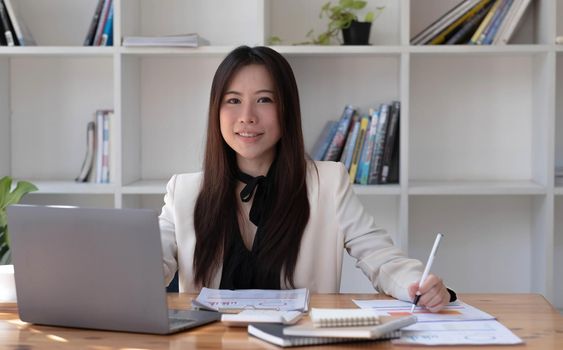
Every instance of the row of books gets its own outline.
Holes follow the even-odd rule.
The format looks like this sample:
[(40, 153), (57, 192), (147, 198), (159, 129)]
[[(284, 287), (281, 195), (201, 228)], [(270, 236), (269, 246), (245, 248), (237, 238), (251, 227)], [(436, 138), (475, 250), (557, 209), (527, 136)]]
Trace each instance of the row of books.
[(98, 2), (93, 16), (85, 39), (83, 45), (86, 46), (113, 46), (113, 19), (114, 13), (113, 0), (98, 0)]
[(111, 164), (115, 162), (115, 157), (112, 156), (112, 149), (114, 146), (111, 141), (110, 135), (116, 129), (113, 127), (114, 121), (114, 114), (113, 110), (104, 110), (100, 109), (95, 112), (95, 120), (88, 123), (87, 127), (86, 144), (86, 154), (80, 171), (75, 181), (80, 182), (107, 183), (111, 182), (112, 171), (116, 167)]
[(399, 154), (400, 104), (399, 100), (388, 104), (381, 104), (378, 109), (370, 109), (369, 114), (362, 115), (351, 105), (346, 106), (339, 121), (331, 121), (327, 122), (311, 151), (311, 157), (315, 160), (340, 161), (344, 164), (350, 175), (350, 182), (363, 185), (372, 184), (398, 183), (399, 177)]
[(0, 0), (0, 46), (30, 46), (37, 45), (26, 25), (17, 7), (19, 1), (13, 0)]
[(442, 16), (411, 39), (411, 45), (461, 44), (484, 45), (503, 45), (508, 44), (515, 32), (532, 0), (464, 0)]

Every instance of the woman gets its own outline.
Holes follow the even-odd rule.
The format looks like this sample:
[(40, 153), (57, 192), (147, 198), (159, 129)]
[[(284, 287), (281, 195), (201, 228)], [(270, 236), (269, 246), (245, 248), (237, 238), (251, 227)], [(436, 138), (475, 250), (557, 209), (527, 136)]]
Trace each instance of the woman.
[(343, 248), (357, 260), (357, 265), (372, 282), (377, 290), (403, 300), (412, 300), (417, 292), (422, 294), (418, 304), (436, 312), (450, 301), (450, 294), (440, 279), (431, 274), (419, 290), (418, 283), (423, 267), (419, 261), (406, 258), (383, 229), (376, 226), (373, 218), (366, 212), (353, 192), (344, 165), (333, 162), (313, 162), (307, 159), (304, 151), (298, 90), (291, 67), (281, 55), (269, 48), (242, 46), (231, 52), (218, 67), (212, 83), (204, 167), (203, 173), (174, 175), (168, 183), (164, 206), (160, 218), (167, 282), (179, 271), (180, 291), (196, 292), (203, 286), (228, 289), (275, 289), (307, 287), (311, 292), (332, 293), (339, 291)]

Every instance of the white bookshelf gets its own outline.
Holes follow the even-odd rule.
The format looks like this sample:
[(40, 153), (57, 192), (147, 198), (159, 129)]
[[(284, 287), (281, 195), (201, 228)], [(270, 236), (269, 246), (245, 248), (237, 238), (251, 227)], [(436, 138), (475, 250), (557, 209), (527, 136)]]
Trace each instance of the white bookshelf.
[[(562, 308), (563, 276), (557, 267), (563, 266), (563, 203), (563, 182), (554, 182), (554, 166), (563, 166), (563, 46), (554, 44), (555, 34), (563, 35), (563, 0), (534, 0), (511, 46), (410, 46), (408, 39), (460, 0), (369, 0), (369, 7), (387, 6), (372, 27), (371, 46), (359, 47), (290, 45), (307, 40), (305, 34), (311, 29), (320, 32), (325, 21), (317, 17), (324, 0), (246, 0), (238, 2), (185, 0), (115, 0), (114, 47), (81, 47), (97, 0), (18, 0), (24, 19), (40, 45), (35, 47), (0, 47), (0, 174), (33, 181), (41, 190), (24, 198), (29, 203), (115, 207), (142, 207), (159, 209), (167, 181), (173, 173), (199, 171), (202, 159), (208, 99), (212, 76), (222, 57), (239, 44), (263, 45), (272, 34), (282, 38), (284, 44), (273, 47), (287, 57), (295, 71), (300, 91), (306, 148), (310, 149), (326, 120), (338, 118), (345, 104), (351, 103), (363, 110), (396, 99), (401, 100), (401, 158), (400, 185), (353, 186), (368, 209), (408, 254), (425, 261), (436, 231), (447, 235), (435, 269), (459, 292), (539, 292)], [(98, 108), (114, 108), (116, 121), (116, 167), (111, 184), (76, 184), (73, 180), (79, 171), (85, 151), (86, 125)], [(121, 48), (121, 35), (155, 35), (197, 32), (213, 44), (196, 49), (154, 48)], [(341, 291), (367, 291), (372, 289), (346, 257)]]

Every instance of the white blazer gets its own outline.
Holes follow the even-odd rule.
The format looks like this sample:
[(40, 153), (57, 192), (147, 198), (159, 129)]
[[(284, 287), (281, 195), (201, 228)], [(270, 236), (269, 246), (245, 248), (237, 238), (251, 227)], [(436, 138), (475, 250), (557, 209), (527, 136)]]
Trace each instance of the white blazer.
[[(307, 288), (314, 293), (339, 293), (342, 264), (342, 253), (344, 249), (357, 260), (356, 264), (370, 280), (377, 290), (403, 300), (409, 300), (407, 287), (421, 277), (423, 267), (420, 261), (407, 258), (401, 250), (394, 246), (392, 240), (385, 230), (376, 225), (374, 219), (364, 208), (354, 193), (345, 168), (341, 162), (315, 162), (318, 175), (311, 161), (308, 166), (307, 175), (308, 198), (310, 203), (310, 217), (302, 238), (300, 250), (294, 276), (295, 288)], [(196, 238), (193, 223), (193, 212), (203, 177), (201, 172), (197, 173), (174, 175), (169, 182), (164, 200), (165, 204), (159, 217), (161, 231), (166, 282), (169, 283), (177, 269), (179, 272), (179, 292), (200, 292), (193, 282), (193, 257)], [(218, 269), (210, 288), (218, 288), (221, 280), (221, 268)], [(281, 284), (282, 288), (289, 288), (282, 279)]]

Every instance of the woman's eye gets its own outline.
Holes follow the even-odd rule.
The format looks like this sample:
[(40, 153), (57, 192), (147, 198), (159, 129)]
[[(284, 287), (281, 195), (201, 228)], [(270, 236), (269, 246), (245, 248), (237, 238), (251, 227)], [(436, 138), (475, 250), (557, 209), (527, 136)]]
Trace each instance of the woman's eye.
[(226, 100), (226, 103), (231, 104), (239, 104), (240, 102), (241, 101), (237, 98), (230, 98)]
[(258, 103), (271, 103), (274, 101), (269, 97), (262, 97), (257, 100)]

